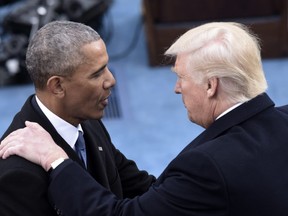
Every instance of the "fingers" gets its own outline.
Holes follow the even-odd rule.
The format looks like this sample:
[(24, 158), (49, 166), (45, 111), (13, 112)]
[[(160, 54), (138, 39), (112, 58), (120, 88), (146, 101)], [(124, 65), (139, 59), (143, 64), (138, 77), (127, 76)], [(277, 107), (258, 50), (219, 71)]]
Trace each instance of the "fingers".
[(16, 155), (20, 154), (18, 153), (21, 148), (17, 145), (10, 145), (8, 146), (2, 150), (0, 152), (0, 157), (4, 159), (5, 159), (12, 155)]
[(1, 142), (0, 149), (0, 156), (4, 159), (11, 155), (15, 154), (24, 158), (30, 161), (42, 166), (46, 171), (54, 160), (61, 158), (67, 159), (68, 157), (64, 150), (57, 145), (54, 141), (50, 134), (39, 125), (39, 124), (27, 121), (25, 123), (26, 127), (15, 131), (10, 134)]
[(11, 140), (20, 138), (17, 136), (22, 133), (23, 129), (18, 129), (18, 130), (11, 132), (6, 138), (2, 140), (0, 147), (0, 150), (4, 148), (7, 144), (11, 142)]
[(19, 129), (18, 129), (10, 133), (6, 138), (1, 141), (0, 148), (0, 157), (4, 159), (12, 155), (17, 155), (21, 156), (22, 154), (20, 153), (25, 152), (24, 137), (29, 136), (33, 137), (33, 134), (31, 133), (31, 129), (27, 127)]
[(19, 150), (21, 150), (21, 146), (22, 146), (21, 142), (21, 138), (18, 136), (17, 131), (16, 133), (12, 133), (5, 138), (1, 143), (0, 148), (0, 157), (4, 159), (12, 155), (18, 154)]

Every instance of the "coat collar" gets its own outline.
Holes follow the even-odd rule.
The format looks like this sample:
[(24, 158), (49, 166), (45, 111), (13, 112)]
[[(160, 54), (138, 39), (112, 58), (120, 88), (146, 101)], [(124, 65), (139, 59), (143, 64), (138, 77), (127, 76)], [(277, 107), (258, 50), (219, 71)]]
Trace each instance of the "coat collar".
[(241, 123), (263, 111), (268, 108), (275, 106), (274, 102), (272, 101), (266, 93), (262, 93), (264, 94), (259, 95), (245, 103), (244, 103), (230, 112), (225, 115), (216, 121), (208, 128), (204, 131), (189, 144), (182, 152), (191, 147), (195, 147), (204, 142), (211, 140), (215, 138), (230, 128)]

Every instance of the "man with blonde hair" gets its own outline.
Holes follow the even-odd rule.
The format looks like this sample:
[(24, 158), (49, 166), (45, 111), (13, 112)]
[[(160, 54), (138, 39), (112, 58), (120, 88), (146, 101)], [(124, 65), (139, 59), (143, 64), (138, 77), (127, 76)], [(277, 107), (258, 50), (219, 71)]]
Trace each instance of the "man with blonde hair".
[[(169, 215), (174, 216), (191, 215), (200, 216), (269, 216), (273, 215), (282, 216), (288, 215), (287, 197), (288, 191), (288, 106), (276, 108), (273, 102), (265, 92), (267, 85), (261, 62), (260, 50), (257, 38), (248, 31), (246, 27), (237, 23), (215, 22), (202, 25), (190, 30), (183, 35), (165, 52), (167, 56), (177, 57), (173, 70), (178, 76), (175, 88), (175, 92), (182, 95), (182, 99), (191, 121), (207, 129), (183, 149), (180, 153), (167, 167), (146, 193), (131, 199), (119, 199), (95, 181), (64, 153), (53, 141), (41, 127), (35, 123), (27, 122), (27, 127), (11, 134), (0, 144), (0, 156), (4, 158), (14, 154), (20, 155), (42, 166), (46, 171), (51, 170), (51, 164), (58, 160), (64, 160), (59, 166), (53, 167), (50, 176), (49, 198), (52, 204), (65, 215), (95, 215), (99, 216), (126, 215), (149, 216)], [(21, 141), (25, 140), (25, 145), (20, 145)]]

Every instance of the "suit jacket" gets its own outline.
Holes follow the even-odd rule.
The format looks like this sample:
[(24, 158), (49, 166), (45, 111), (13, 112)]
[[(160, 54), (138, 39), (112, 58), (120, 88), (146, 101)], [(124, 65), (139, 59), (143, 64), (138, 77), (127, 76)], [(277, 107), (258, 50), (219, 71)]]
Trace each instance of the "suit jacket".
[[(51, 181), (49, 189), (50, 199), (54, 203), (60, 214), (72, 216), (77, 215), (82, 216), (89, 215), (106, 216), (110, 215), (163, 216), (180, 216), (184, 215), (197, 216), (288, 216), (288, 116), (288, 106), (275, 109), (274, 104), (266, 94), (262, 94), (238, 107), (217, 120), (194, 140), (184, 148), (181, 152), (167, 167), (157, 180), (145, 194), (133, 199), (118, 199), (87, 175), (73, 161), (66, 161), (51, 174)], [(81, 183), (81, 189), (77, 188), (72, 185), (75, 180)], [(67, 204), (66, 200), (74, 195), (71, 201), (73, 207)], [(67, 182), (67, 176), (72, 179)], [(66, 188), (61, 188), (64, 183)]]
[[(21, 110), (14, 118), (8, 129), (4, 134), (1, 140), (11, 132), (19, 128), (23, 128), (25, 120), (33, 121), (38, 123), (48, 131), (59, 146), (63, 148), (70, 158), (82, 167), (88, 173), (103, 186), (120, 198), (127, 197), (133, 197), (142, 193), (147, 190), (155, 178), (149, 175), (144, 171), (139, 171), (136, 165), (133, 161), (126, 159), (124, 155), (114, 147), (111, 141), (108, 133), (100, 120), (86, 121), (81, 124), (83, 128), (87, 154), (87, 171), (83, 164), (75, 152), (64, 140), (58, 133), (40, 109), (36, 102), (35, 98), (32, 94), (27, 100)], [(48, 181), (49, 175), (39, 166), (33, 164), (17, 156), (12, 156), (5, 160), (0, 159), (0, 216), (7, 216), (18, 215), (37, 216), (56, 215), (56, 211), (49, 204), (47, 197)]]

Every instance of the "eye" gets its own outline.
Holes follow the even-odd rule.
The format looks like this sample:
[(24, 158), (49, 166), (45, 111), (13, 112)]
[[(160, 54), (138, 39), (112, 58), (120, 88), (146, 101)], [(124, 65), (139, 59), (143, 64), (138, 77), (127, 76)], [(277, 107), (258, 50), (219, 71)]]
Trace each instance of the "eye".
[(103, 69), (98, 71), (97, 71), (92, 74), (91, 73), (91, 78), (97, 78), (101, 76), (104, 72), (106, 70)]
[(182, 80), (186, 77), (181, 74), (178, 74), (177, 76), (178, 80)]
[(96, 78), (100, 76), (102, 76), (100, 75), (104, 72), (101, 71), (99, 72), (97, 72), (93, 74), (93, 77)]

